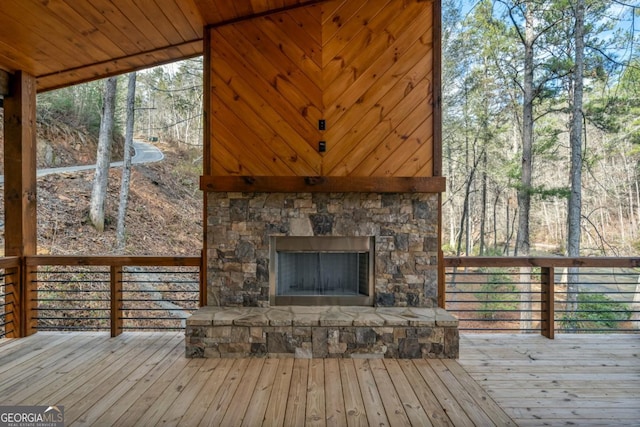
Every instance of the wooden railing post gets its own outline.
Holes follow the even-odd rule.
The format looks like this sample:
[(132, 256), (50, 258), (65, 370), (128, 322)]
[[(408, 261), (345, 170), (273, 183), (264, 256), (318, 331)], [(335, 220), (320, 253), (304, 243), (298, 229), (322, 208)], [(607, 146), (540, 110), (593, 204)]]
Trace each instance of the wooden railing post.
[(554, 339), (554, 331), (555, 327), (554, 322), (555, 309), (554, 304), (554, 267), (541, 267), (541, 334), (547, 338)]
[(21, 300), (22, 288), (20, 283), (21, 277), (21, 268), (19, 264), (17, 266), (5, 269), (5, 308), (5, 329), (7, 338), (18, 338), (23, 336), (22, 313)]
[(121, 334), (123, 329), (122, 310), (123, 306), (122, 297), (123, 266), (113, 265), (110, 268), (110, 278), (111, 300), (110, 299), (111, 308), (110, 312), (111, 316), (111, 336), (115, 337)]
[(199, 275), (199, 306), (203, 307), (207, 305), (207, 282), (206, 284), (207, 278), (206, 271), (207, 267), (206, 252), (201, 250), (201, 260), (199, 270), (200, 268)]
[(38, 311), (37, 312), (38, 301), (37, 267), (28, 265), (27, 261), (27, 257), (23, 257), (21, 261), (21, 273), (22, 287), (21, 304), (23, 332), (22, 336), (26, 337), (37, 333)]

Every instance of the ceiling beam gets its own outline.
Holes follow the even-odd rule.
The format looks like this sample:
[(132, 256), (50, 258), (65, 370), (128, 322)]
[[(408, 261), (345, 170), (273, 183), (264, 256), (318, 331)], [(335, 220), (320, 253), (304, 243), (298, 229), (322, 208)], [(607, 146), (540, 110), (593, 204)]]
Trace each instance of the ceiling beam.
[(205, 28), (214, 28), (245, 21), (279, 13), (310, 6), (327, 2), (328, 0), (311, 0), (306, 2), (298, 4), (268, 10), (261, 12), (243, 16), (229, 20), (218, 22), (212, 24), (208, 24)]

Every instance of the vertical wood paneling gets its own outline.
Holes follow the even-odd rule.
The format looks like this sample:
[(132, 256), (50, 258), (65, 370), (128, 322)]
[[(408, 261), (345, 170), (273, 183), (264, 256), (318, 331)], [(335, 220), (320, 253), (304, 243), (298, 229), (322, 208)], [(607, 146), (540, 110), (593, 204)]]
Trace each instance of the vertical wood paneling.
[[(305, 176), (313, 175), (373, 177), (433, 176), (434, 166), (434, 102), (433, 3), (417, 0), (335, 0), (209, 29), (211, 37), (212, 128), (211, 161), (214, 175)], [(326, 140), (327, 153), (318, 153), (319, 140)], [(318, 131), (318, 119), (325, 119), (326, 131)], [(263, 1), (251, 2), (254, 8), (266, 7)], [(277, 7), (272, 1), (268, 7)]]

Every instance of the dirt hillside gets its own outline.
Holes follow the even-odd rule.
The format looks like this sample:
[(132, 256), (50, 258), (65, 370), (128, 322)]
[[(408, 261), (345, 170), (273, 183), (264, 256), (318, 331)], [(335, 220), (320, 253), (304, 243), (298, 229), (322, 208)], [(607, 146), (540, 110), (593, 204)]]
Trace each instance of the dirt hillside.
[[(198, 255), (202, 246), (202, 196), (198, 188), (198, 182), (201, 171), (201, 150), (156, 143), (165, 155), (165, 159), (157, 163), (133, 166), (126, 226), (127, 239), (126, 254), (137, 255)], [(97, 232), (89, 222), (88, 215), (93, 176), (93, 171), (59, 175), (50, 175), (38, 178), (38, 253), (45, 254), (107, 255), (113, 253), (121, 174), (120, 169), (111, 169), (109, 176), (109, 191), (106, 206), (107, 227), (104, 233)], [(94, 143), (86, 141), (86, 136), (64, 129), (56, 132), (38, 133), (38, 167), (53, 167), (77, 164), (92, 164), (95, 160)], [(0, 251), (4, 251), (4, 195), (2, 190), (0, 194)], [(115, 149), (114, 158), (120, 157)]]

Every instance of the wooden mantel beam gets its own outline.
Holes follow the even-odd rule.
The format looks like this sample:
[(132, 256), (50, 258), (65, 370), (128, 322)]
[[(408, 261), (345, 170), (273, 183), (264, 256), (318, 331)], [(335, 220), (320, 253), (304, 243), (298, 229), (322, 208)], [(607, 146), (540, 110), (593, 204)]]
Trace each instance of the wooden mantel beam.
[[(5, 203), (5, 256), (23, 257), (37, 254), (36, 183), (36, 81), (35, 77), (19, 70), (10, 78), (9, 96), (4, 98), (4, 169), (5, 181), (4, 185)], [(19, 284), (14, 284), (12, 290), (15, 297), (13, 312), (15, 329), (14, 334), (21, 336), (29, 335), (35, 332), (33, 315), (34, 311), (30, 286), (32, 282), (26, 269), (22, 268), (19, 278)]]
[(322, 192), (326, 193), (355, 192), (361, 193), (365, 192), (378, 193), (439, 193), (445, 191), (445, 177), (335, 177), (331, 176), (305, 177), (273, 177), (251, 176), (201, 176), (200, 189), (206, 192), (254, 192), (315, 193)]

